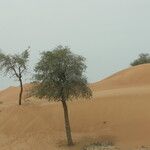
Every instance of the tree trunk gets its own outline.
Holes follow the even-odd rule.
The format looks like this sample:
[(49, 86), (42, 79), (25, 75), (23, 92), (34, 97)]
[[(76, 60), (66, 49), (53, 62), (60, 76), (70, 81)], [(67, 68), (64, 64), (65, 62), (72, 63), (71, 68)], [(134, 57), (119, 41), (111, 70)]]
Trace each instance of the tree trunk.
[(22, 80), (23, 79), (19, 78), (20, 84), (20, 88), (19, 101), (19, 105), (21, 105), (22, 95), (23, 91), (23, 87)]
[(66, 134), (69, 147), (70, 146), (74, 145), (73, 144), (73, 142), (71, 134), (71, 130), (69, 121), (68, 110), (67, 105), (65, 100), (62, 100), (63, 107), (64, 113), (65, 122)]

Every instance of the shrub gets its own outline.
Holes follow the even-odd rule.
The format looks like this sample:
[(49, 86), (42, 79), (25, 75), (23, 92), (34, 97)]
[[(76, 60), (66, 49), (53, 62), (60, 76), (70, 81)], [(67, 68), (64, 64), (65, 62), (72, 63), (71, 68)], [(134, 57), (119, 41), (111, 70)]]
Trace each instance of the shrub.
[(100, 139), (98, 142), (95, 142), (84, 147), (82, 150), (105, 150), (103, 149), (108, 150), (113, 150), (118, 148), (114, 147), (115, 143), (114, 138), (110, 137), (103, 137), (101, 138)]
[(142, 53), (138, 56), (140, 57), (138, 58), (131, 63), (130, 65), (132, 66), (136, 66), (137, 65), (150, 63), (150, 55), (146, 53)]

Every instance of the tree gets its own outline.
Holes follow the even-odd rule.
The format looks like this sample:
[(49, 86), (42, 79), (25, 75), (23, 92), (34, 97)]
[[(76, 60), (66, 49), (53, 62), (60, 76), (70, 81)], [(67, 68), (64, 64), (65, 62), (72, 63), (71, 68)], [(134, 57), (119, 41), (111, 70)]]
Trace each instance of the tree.
[(21, 105), (22, 96), (23, 92), (23, 80), (22, 82), (23, 75), (27, 69), (27, 64), (29, 56), (29, 49), (31, 47), (28, 47), (28, 49), (22, 52), (21, 54), (7, 55), (1, 52), (0, 53), (0, 70), (4, 71), (5, 74), (8, 74), (12, 76), (10, 77), (15, 77), (19, 81), (20, 85), (19, 102), (19, 105)]
[(86, 68), (85, 62), (85, 58), (81, 56), (73, 54), (68, 47), (59, 46), (52, 51), (47, 51), (42, 53), (40, 61), (37, 64), (35, 68), (35, 82), (37, 83), (34, 87), (33, 91), (33, 95), (34, 95), (40, 98), (46, 98), (51, 101), (60, 101), (62, 104), (64, 112), (65, 125), (67, 141), (69, 146), (73, 145), (73, 141), (72, 138), (70, 125), (68, 113), (67, 101), (76, 98), (76, 99), (80, 97), (89, 98), (93, 95), (90, 89), (87, 84), (87, 80), (85, 76), (84, 77), (84, 72)]
[(131, 66), (134, 66), (142, 64), (150, 63), (150, 55), (147, 53), (142, 53), (138, 56), (140, 57), (138, 58), (131, 63)]

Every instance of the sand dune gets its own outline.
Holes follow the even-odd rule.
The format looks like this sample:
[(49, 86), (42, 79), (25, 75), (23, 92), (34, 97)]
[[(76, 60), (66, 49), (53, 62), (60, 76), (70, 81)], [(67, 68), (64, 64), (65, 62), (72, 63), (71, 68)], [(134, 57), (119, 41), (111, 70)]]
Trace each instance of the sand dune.
[(93, 90), (103, 90), (119, 88), (126, 88), (130, 87), (141, 86), (150, 85), (150, 64), (143, 64), (145, 65), (134, 66), (136, 67), (131, 67), (122, 71), (119, 72), (101, 81), (91, 84)]
[(50, 150), (48, 149), (57, 150), (71, 150), (69, 149), (80, 150), (84, 144), (97, 140), (102, 136), (107, 136), (115, 141), (117, 145), (124, 149), (135, 149), (143, 145), (150, 145), (150, 105), (150, 64), (146, 65), (142, 65), (130, 68), (117, 73), (106, 79), (90, 85), (93, 91), (93, 98), (90, 100), (81, 100), (70, 102), (68, 103), (73, 136), (76, 143), (75, 147), (69, 148), (65, 145), (65, 138), (63, 114), (61, 103), (49, 103), (45, 101), (36, 102), (39, 100), (32, 98), (28, 101), (23, 101), (23, 105), (21, 107), (17, 105), (17, 102), (19, 87), (12, 87), (0, 92), (0, 101), (4, 102), (0, 106), (0, 150)]
[[(15, 103), (16, 104), (18, 104), (18, 101), (20, 89), (21, 88), (12, 86), (0, 92), (0, 101), (4, 103), (2, 104), (5, 104), (5, 106), (8, 106)], [(23, 99), (25, 99), (28, 92), (31, 87), (31, 85), (29, 84), (25, 84), (24, 87)]]

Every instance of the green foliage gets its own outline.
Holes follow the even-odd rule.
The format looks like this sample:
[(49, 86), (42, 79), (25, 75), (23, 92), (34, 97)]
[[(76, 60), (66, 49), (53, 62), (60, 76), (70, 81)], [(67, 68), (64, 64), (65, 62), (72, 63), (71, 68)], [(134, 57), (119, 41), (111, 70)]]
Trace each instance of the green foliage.
[(146, 53), (147, 54), (143, 53), (139, 55), (139, 58), (138, 58), (131, 63), (130, 65), (132, 66), (136, 66), (137, 65), (150, 63), (150, 55)]
[(5, 55), (4, 53), (0, 52), (0, 70), (3, 70), (6, 74), (10, 74), (12, 76), (16, 76), (14, 77), (20, 78), (22, 77), (22, 73), (27, 69), (27, 65), (26, 65), (28, 61), (29, 53), (29, 47), (28, 49), (24, 51), (20, 54), (10, 55)]
[(72, 53), (68, 47), (58, 46), (52, 51), (43, 52), (41, 55), (41, 59), (40, 60), (37, 64), (35, 68), (35, 72), (36, 72), (35, 76), (35, 80), (38, 84), (34, 87), (33, 94), (41, 98), (47, 98), (50, 100), (60, 101), (61, 100), (68, 100), (73, 98), (84, 97), (88, 98), (92, 96), (92, 93), (90, 89), (87, 85), (87, 80), (85, 76), (84, 75), (85, 69), (86, 71), (85, 58), (83, 57)]

